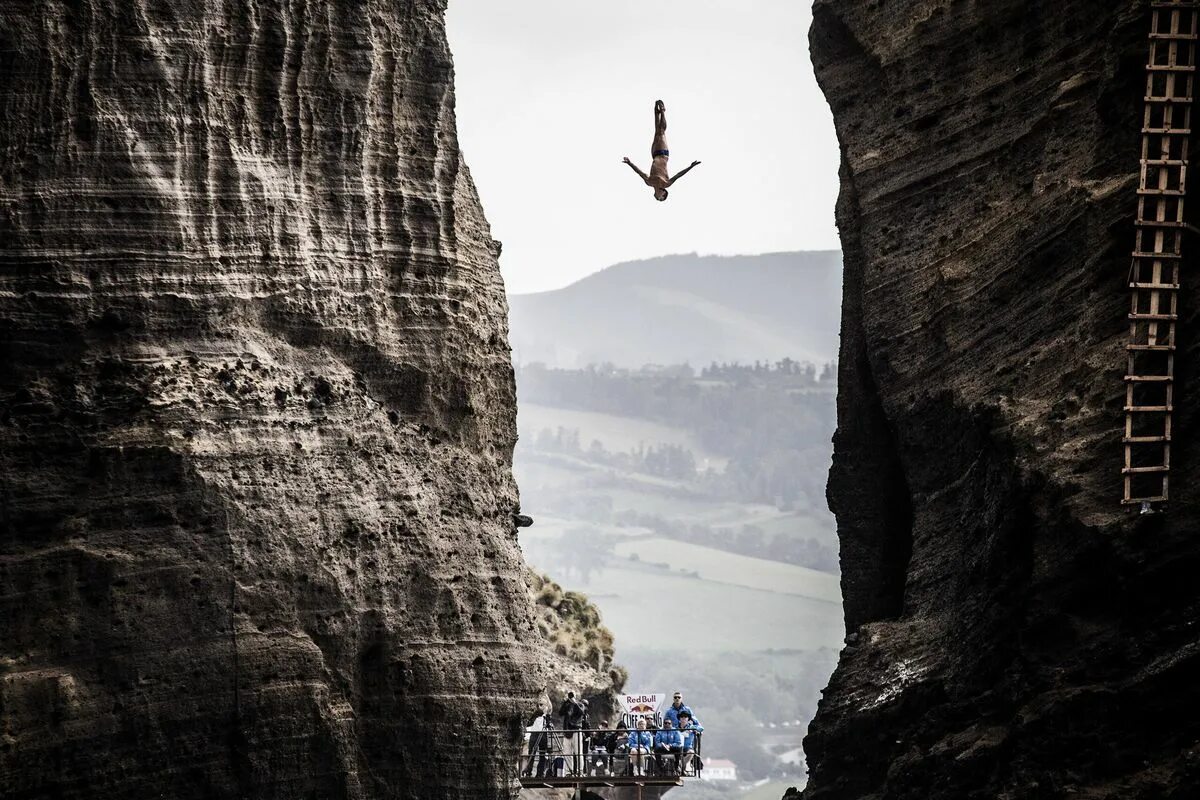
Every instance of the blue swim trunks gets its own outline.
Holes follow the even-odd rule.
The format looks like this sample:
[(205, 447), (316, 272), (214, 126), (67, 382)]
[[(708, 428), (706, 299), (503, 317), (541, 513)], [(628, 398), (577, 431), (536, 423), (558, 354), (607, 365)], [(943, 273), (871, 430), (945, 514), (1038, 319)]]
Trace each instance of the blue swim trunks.
[(669, 157), (669, 150), (653, 150), (652, 153), (652, 157), (666, 156)]

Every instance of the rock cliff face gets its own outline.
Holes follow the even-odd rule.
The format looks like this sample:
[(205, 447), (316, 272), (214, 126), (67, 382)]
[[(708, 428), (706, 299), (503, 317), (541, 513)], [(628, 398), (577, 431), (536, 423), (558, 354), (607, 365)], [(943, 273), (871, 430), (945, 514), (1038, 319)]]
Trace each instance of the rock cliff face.
[(848, 642), (805, 743), (812, 772), (806, 798), (1194, 798), (1200, 786), (1200, 593), (1199, 484), (1194, 442), (1200, 426), (1196, 304), (1185, 298), (1170, 513), (1140, 518), (1120, 508), (1123, 348), (1149, 11), (1146, 3), (928, 0), (817, 0), (810, 40), (818, 77), (832, 107), (843, 152), (842, 189), (837, 212), (845, 253), (839, 423), (828, 495), (839, 522)]
[(511, 797), (509, 761), (518, 748), (519, 718), (534, 706), (544, 684), (524, 574), (511, 517), (517, 498), (510, 472), (516, 410), (497, 251), (456, 143), (451, 59), (443, 29), (444, 0), (142, 0), (121, 3), (18, 0), (0, 6), (0, 780), (5, 798), (83, 797), (428, 798)]

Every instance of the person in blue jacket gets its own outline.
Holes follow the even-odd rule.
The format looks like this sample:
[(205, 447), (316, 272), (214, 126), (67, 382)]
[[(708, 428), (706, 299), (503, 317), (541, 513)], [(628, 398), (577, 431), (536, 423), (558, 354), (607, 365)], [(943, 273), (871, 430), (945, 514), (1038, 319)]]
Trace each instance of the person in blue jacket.
[(685, 712), (690, 716), (694, 716), (691, 708), (683, 704), (681, 692), (676, 691), (673, 696), (673, 700), (672, 704), (664, 713), (664, 720), (670, 720), (675, 728), (680, 728), (680, 715)]
[(667, 774), (665, 767), (665, 756), (669, 755), (673, 756), (671, 762), (675, 773), (679, 772), (680, 760), (683, 750), (683, 739), (680, 733), (669, 718), (663, 718), (663, 728), (656, 733), (654, 739), (654, 748), (659, 774)]
[(683, 749), (682, 770), (686, 771), (695, 755), (697, 740), (697, 734), (703, 732), (704, 728), (697, 719), (693, 718), (687, 711), (679, 713), (680, 723), (680, 731), (683, 741)]
[(639, 776), (644, 775), (644, 757), (651, 752), (653, 745), (653, 737), (646, 729), (646, 723), (645, 718), (638, 718), (636, 729), (630, 732), (628, 738), (628, 751), (630, 755), (630, 761), (632, 768), (632, 774)]

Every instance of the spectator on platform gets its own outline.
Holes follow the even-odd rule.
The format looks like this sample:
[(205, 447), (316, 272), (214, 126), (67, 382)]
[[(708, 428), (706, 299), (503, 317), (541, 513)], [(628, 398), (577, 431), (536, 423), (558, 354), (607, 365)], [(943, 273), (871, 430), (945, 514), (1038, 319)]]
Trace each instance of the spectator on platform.
[(632, 774), (636, 776), (644, 775), (644, 766), (645, 758), (653, 749), (653, 737), (646, 729), (646, 722), (644, 718), (639, 718), (637, 722), (637, 729), (630, 732), (627, 740), (631, 764)]
[(527, 777), (533, 774), (536, 760), (536, 773), (538, 777), (544, 776), (549, 770), (550, 753), (553, 742), (553, 722), (548, 711), (543, 708), (536, 713), (527, 729), (529, 735), (527, 753), (528, 760), (523, 770), (523, 775)]
[(693, 716), (693, 711), (687, 706), (683, 704), (681, 692), (676, 691), (673, 696), (673, 700), (672, 704), (664, 713), (664, 721), (669, 719), (677, 730), (680, 726), (680, 715), (686, 712), (689, 716)]
[(603, 735), (605, 747), (608, 751), (610, 760), (609, 769), (610, 774), (624, 773), (624, 757), (628, 750), (628, 727), (623, 719), (620, 719), (614, 729)]
[(679, 773), (680, 761), (683, 751), (683, 739), (679, 731), (675, 729), (672, 721), (668, 718), (663, 718), (663, 728), (654, 735), (654, 748), (659, 774), (666, 774), (665, 764), (667, 755), (672, 756), (671, 763), (675, 774)]
[(605, 735), (605, 745), (610, 753), (615, 753), (628, 749), (628, 727), (622, 718), (613, 730)]
[(577, 700), (573, 691), (568, 693), (567, 698), (559, 707), (558, 714), (562, 721), (563, 737), (563, 755), (568, 757), (572, 774), (577, 775), (581, 773), (579, 756), (582, 749), (582, 735), (579, 731), (583, 728), (587, 713), (586, 701)]
[(679, 714), (680, 722), (680, 731), (683, 741), (683, 756), (681, 771), (686, 771), (695, 755), (698, 737), (697, 735), (704, 730), (700, 722), (685, 711)]

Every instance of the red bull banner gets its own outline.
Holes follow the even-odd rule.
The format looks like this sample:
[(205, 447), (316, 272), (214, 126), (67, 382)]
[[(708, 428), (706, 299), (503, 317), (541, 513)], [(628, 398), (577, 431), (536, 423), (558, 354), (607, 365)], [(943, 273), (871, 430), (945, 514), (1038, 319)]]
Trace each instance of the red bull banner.
[(666, 697), (665, 693), (644, 693), (632, 692), (621, 695), (622, 704), (625, 712), (637, 716), (655, 714), (665, 701)]

